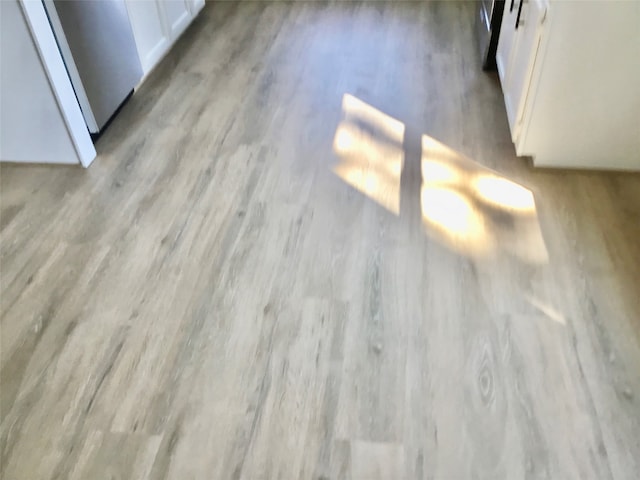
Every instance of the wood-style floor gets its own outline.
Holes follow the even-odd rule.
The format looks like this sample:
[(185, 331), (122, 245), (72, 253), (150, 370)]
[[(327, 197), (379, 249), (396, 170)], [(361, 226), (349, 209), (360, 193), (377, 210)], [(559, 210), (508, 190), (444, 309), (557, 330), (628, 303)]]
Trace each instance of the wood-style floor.
[(140, 88), (96, 145), (100, 155), (91, 168), (1, 166), (1, 478), (9, 480), (178, 479), (635, 479), (640, 471), (640, 176), (629, 174), (539, 171), (514, 155), (496, 76), (481, 72), (474, 30), (476, 3), (210, 3), (162, 64)]

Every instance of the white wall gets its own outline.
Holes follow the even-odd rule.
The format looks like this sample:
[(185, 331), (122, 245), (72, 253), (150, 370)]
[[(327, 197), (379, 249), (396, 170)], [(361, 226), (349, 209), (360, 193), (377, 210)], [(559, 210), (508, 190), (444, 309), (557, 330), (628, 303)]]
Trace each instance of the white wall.
[[(30, 26), (38, 28), (36, 44), (27, 20), (18, 0), (0, 0), (0, 160), (15, 162), (60, 163), (78, 164), (82, 156), (85, 167), (96, 156), (83, 120), (61, 58), (58, 52), (41, 3), (28, 0), (24, 2), (34, 15)], [(55, 74), (55, 91), (50, 80), (50, 73)], [(50, 68), (41, 60), (41, 51)], [(70, 121), (75, 131), (69, 130)], [(64, 101), (62, 109), (60, 100)]]

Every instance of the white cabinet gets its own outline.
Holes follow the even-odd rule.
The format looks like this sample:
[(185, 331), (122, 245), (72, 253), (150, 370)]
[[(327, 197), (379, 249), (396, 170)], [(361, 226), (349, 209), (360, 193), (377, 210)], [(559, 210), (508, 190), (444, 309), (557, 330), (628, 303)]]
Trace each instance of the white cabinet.
[(143, 70), (146, 75), (156, 65), (204, 6), (204, 0), (125, 0)]
[(168, 50), (170, 43), (170, 38), (167, 34), (162, 15), (163, 11), (159, 8), (159, 2), (155, 0), (127, 0), (126, 4), (134, 35), (138, 52), (143, 70), (145, 74), (149, 72)]
[(542, 0), (515, 0), (506, 4), (501, 29), (502, 37), (497, 50), (497, 61), (512, 138), (518, 150), (518, 142), (524, 107), (530, 85), (531, 74), (535, 62), (547, 9)]
[(507, 67), (511, 56), (515, 31), (515, 24), (517, 15), (518, 7), (516, 0), (506, 0), (506, 3), (502, 19), (500, 34), (500, 40), (497, 47), (496, 56), (496, 62), (498, 71), (501, 79), (505, 79)]
[(192, 13), (192, 15), (196, 15), (204, 6), (205, 4), (205, 0), (188, 0), (189, 7)]
[(185, 29), (190, 23), (192, 16), (189, 6), (186, 0), (163, 0), (159, 3), (164, 10), (165, 18), (167, 23), (166, 28), (170, 38), (177, 38)]
[[(640, 2), (608, 2), (604, 1), (574, 2), (547, 0), (515, 0), (511, 11), (511, 1), (507, 0), (497, 50), (497, 62), (511, 134), (517, 154), (531, 156), (535, 166), (571, 168), (640, 170), (640, 27)], [(522, 3), (519, 23), (516, 17)]]

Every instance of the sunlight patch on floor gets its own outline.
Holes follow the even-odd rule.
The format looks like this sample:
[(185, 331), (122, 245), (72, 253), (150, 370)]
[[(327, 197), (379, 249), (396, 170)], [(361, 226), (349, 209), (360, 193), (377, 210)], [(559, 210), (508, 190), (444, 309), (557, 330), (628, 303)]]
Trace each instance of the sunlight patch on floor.
[(357, 98), (349, 94), (344, 94), (342, 102), (342, 107), (346, 120), (354, 120), (363, 122), (373, 127), (393, 142), (401, 144), (403, 141), (405, 129), (404, 123), (386, 114)]
[[(548, 262), (548, 254), (539, 225), (534, 195), (529, 189), (470, 159), (427, 135), (422, 135), (420, 166), (422, 181), (419, 199), (425, 233), (455, 252), (475, 258), (508, 254), (530, 264), (542, 264)], [(332, 168), (333, 172), (346, 183), (394, 214), (402, 216), (400, 201), (401, 193), (401, 179), (405, 160), (405, 125), (352, 95), (344, 94), (342, 102), (343, 117), (335, 133), (333, 149), (339, 160)]]
[(394, 214), (400, 215), (400, 182), (404, 158), (402, 143), (404, 132), (404, 125), (352, 96), (346, 94), (343, 99), (344, 118), (337, 128), (332, 148), (341, 161), (331, 168), (335, 174), (348, 184)]
[(429, 233), (436, 235), (439, 241), (444, 242), (466, 253), (477, 255), (485, 252), (490, 248), (491, 236), (487, 230), (483, 216), (469, 199), (464, 195), (452, 189), (431, 184), (424, 181), (421, 190), (422, 221), (432, 229)]
[(474, 179), (473, 186), (481, 199), (502, 209), (512, 209), (521, 212), (535, 212), (535, 203), (532, 192), (524, 187), (516, 183), (496, 175), (484, 174)]
[(548, 262), (548, 255), (539, 225), (533, 193), (525, 187), (505, 178), (496, 172), (466, 157), (427, 135), (422, 135), (422, 183), (421, 208), (426, 233), (456, 252), (474, 257), (479, 255), (508, 253), (529, 264), (541, 264)]
[(526, 298), (529, 303), (547, 317), (554, 321), (563, 325), (567, 324), (566, 323), (566, 319), (560, 312), (550, 305), (538, 299), (531, 295), (526, 295)]

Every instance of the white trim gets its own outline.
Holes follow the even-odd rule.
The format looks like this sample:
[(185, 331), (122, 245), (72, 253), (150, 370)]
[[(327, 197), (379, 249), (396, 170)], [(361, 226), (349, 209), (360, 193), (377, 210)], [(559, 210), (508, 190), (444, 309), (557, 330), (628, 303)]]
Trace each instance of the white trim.
[(204, 8), (205, 4), (205, 0), (188, 0), (188, 3), (189, 9), (193, 18), (195, 18), (200, 11)]
[[(143, 63), (143, 68), (145, 78), (152, 70), (168, 52), (171, 46), (171, 43), (167, 37), (165, 36), (162, 41), (157, 44), (146, 57)], [(138, 83), (142, 83), (142, 80)]]
[(167, 1), (156, 0), (156, 4), (160, 12), (161, 21), (166, 37), (170, 39), (171, 44), (173, 44), (189, 25), (192, 19), (193, 18), (188, 4), (186, 0), (174, 0), (184, 7), (184, 11), (179, 18), (172, 22), (168, 15), (167, 6)]
[(171, 26), (171, 35), (174, 41), (175, 42), (179, 36), (183, 33), (190, 24), (192, 20), (191, 12), (185, 3), (185, 11), (178, 21), (174, 22)]
[(70, 80), (42, 2), (38, 0), (18, 0), (40, 56), (68, 130), (81, 163), (84, 167), (88, 167), (96, 156), (96, 152)]

